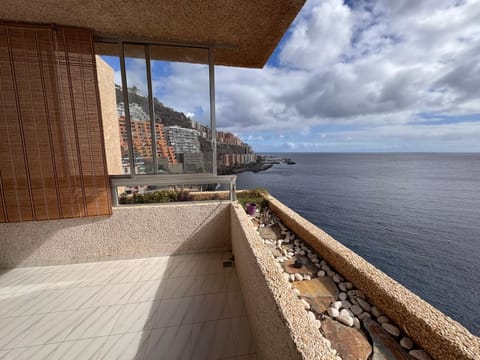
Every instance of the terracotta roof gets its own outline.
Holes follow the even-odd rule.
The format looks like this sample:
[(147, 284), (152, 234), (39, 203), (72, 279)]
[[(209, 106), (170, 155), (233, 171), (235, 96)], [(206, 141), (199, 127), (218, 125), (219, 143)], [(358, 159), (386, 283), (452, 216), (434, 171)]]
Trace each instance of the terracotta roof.
[(215, 64), (248, 67), (263, 67), (285, 32), (303, 5), (306, 0), (260, 0), (256, 1), (246, 0), (160, 0), (156, 1), (148, 0), (129, 1), (125, 0), (40, 0), (35, 2), (35, 6), (28, 0), (4, 1), (0, 10), (0, 20), (45, 23), (83, 27), (94, 29), (96, 36), (159, 42), (166, 41), (197, 43), (214, 43), (219, 45), (215, 52)]

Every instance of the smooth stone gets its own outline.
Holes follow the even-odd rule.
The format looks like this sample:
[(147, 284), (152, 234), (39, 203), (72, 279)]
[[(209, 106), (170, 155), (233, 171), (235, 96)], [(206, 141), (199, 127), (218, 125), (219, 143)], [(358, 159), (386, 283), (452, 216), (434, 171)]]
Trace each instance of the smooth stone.
[(372, 315), (376, 317), (378, 317), (382, 316), (382, 314), (378, 309), (377, 307), (373, 306), (371, 310)]
[(354, 288), (353, 287), (352, 283), (348, 282), (345, 282), (345, 284), (346, 288), (350, 290), (350, 289)]
[(352, 327), (354, 323), (353, 317), (340, 313), (340, 314), (337, 318), (337, 320), (350, 327)]
[(343, 301), (347, 299), (347, 294), (342, 292), (338, 294), (338, 296), (341, 301)]
[(339, 311), (342, 306), (343, 305), (341, 301), (336, 301), (332, 303), (332, 307), (338, 309)]
[(419, 360), (430, 360), (432, 359), (425, 351), (421, 350), (411, 350), (409, 353), (414, 359)]
[(309, 318), (313, 323), (316, 319), (316, 317), (314, 313), (310, 311), (309, 310), (307, 314)]
[(350, 307), (350, 309), (354, 315), (358, 316), (359, 315), (364, 312), (363, 311), (363, 310), (359, 305), (355, 304)]
[(352, 304), (358, 304), (358, 302), (355, 297), (350, 297), (349, 300), (350, 300)]
[(409, 338), (407, 337), (403, 337), (400, 341), (400, 345), (406, 349), (411, 350), (413, 347), (413, 341)]
[(348, 327), (336, 321), (326, 318), (322, 323), (322, 330), (326, 338), (331, 344), (332, 348), (336, 349), (340, 359), (347, 360), (367, 360), (372, 352), (372, 348), (366, 337), (362, 332), (355, 328)]
[(321, 270), (317, 272), (317, 276), (320, 277), (324, 277), (326, 275), (325, 271)]
[(346, 292), (347, 290), (347, 289), (344, 283), (340, 283), (338, 286), (339, 288), (342, 292)]
[(298, 296), (302, 295), (301, 294), (299, 289), (294, 287), (293, 288), (293, 292)]
[(311, 276), (309, 275), (304, 275), (304, 280), (311, 280)]
[(391, 335), (397, 337), (400, 335), (400, 330), (395, 326), (391, 324), (387, 323), (382, 323), (381, 325), (383, 329), (389, 333)]
[(278, 257), (282, 255), (281, 251), (273, 245), (267, 242), (265, 244), (266, 246), (275, 257)]
[(389, 320), (386, 316), (382, 316), (377, 318), (378, 323), (382, 324), (384, 323), (388, 323), (389, 321)]
[(412, 360), (412, 358), (398, 343), (395, 339), (391, 336), (375, 321), (369, 318), (362, 321), (365, 328), (368, 332), (373, 343), (373, 354), (370, 360)]
[(356, 290), (348, 290), (347, 293), (348, 296), (353, 297), (351, 296), (356, 296), (357, 292)]
[(305, 299), (301, 299), (303, 305), (306, 310), (310, 310), (311, 306)]
[(312, 262), (315, 263), (319, 263), (319, 259), (318, 258), (314, 256), (312, 259)]
[(301, 281), (303, 280), (303, 276), (301, 274), (297, 273), (295, 273), (294, 276), (296, 281)]
[(300, 255), (304, 256), (306, 253), (304, 250), (301, 250), (300, 253)]
[(356, 293), (358, 294), (356, 296), (363, 299), (366, 299), (366, 297), (362, 291), (359, 290), (358, 289)]
[(333, 278), (336, 274), (334, 271), (330, 270), (328, 272), (327, 270), (327, 275)]
[(358, 318), (355, 317), (354, 320), (354, 326), (355, 328), (359, 329), (361, 328), (361, 324)]
[(342, 314), (346, 316), (349, 316), (353, 318), (354, 316), (354, 314), (348, 309), (343, 309), (340, 311), (340, 315), (342, 315)]
[(319, 329), (320, 329), (322, 325), (320, 320), (316, 319), (314, 323), (316, 328)]
[(342, 303), (342, 307), (346, 309), (350, 309), (352, 305), (348, 300), (341, 301)]
[(366, 312), (364, 312), (357, 316), (359, 319), (360, 320), (362, 321), (368, 318), (372, 318), (371, 317), (370, 313)]
[(292, 274), (290, 274), (289, 277), (289, 281), (291, 282), (295, 281), (295, 276)]
[(272, 240), (276, 241), (280, 239), (282, 236), (281, 230), (280, 226), (276, 225), (270, 226), (264, 226), (260, 225), (260, 230), (259, 232), (261, 237), (268, 240)]
[(333, 318), (337, 318), (339, 316), (339, 312), (338, 309), (334, 308), (328, 308), (327, 312), (329, 316), (331, 316)]
[(358, 303), (365, 311), (370, 312), (371, 310), (371, 305), (366, 301), (360, 297), (358, 298), (357, 299)]
[(333, 278), (333, 279), (336, 283), (340, 283), (341, 279), (342, 278), (338, 275), (335, 275)]

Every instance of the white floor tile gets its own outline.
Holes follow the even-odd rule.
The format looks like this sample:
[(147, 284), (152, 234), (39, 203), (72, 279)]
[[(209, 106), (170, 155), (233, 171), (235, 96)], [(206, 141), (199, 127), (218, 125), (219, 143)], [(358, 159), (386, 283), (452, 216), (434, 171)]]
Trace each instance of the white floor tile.
[(134, 332), (109, 336), (98, 355), (97, 360), (143, 360), (148, 340), (150, 335), (150, 331), (141, 331), (139, 332)]
[(170, 359), (197, 359), (194, 357), (190, 357), (191, 347), (191, 343), (192, 325), (182, 325), (184, 326), (171, 327), (156, 329), (152, 330), (151, 334), (148, 340), (147, 350), (144, 359), (147, 360)]

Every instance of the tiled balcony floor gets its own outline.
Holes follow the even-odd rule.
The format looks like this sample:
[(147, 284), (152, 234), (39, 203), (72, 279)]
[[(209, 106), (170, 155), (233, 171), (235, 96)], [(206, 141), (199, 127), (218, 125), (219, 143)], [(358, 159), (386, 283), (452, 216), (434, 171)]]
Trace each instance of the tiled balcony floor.
[(222, 267), (222, 261), (229, 258), (229, 254), (216, 253), (188, 255), (43, 267), (17, 268), (0, 274), (0, 359), (231, 359), (255, 359), (254, 348), (235, 269)]

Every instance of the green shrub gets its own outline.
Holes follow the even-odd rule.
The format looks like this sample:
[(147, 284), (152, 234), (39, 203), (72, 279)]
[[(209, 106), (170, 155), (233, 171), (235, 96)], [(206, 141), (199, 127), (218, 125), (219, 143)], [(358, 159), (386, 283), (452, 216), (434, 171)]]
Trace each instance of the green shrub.
[(174, 190), (163, 190), (159, 191), (151, 192), (143, 194), (133, 194), (131, 197), (125, 194), (121, 194), (119, 198), (119, 204), (133, 204), (156, 203), (167, 203), (174, 202), (191, 201), (192, 197), (187, 190), (182, 190), (176, 191)]
[(265, 197), (268, 195), (268, 191), (262, 188), (255, 188), (257, 189), (246, 190), (242, 192), (237, 194), (237, 199), (245, 210), (247, 203), (255, 203), (260, 212), (264, 207), (268, 206), (268, 202)]

